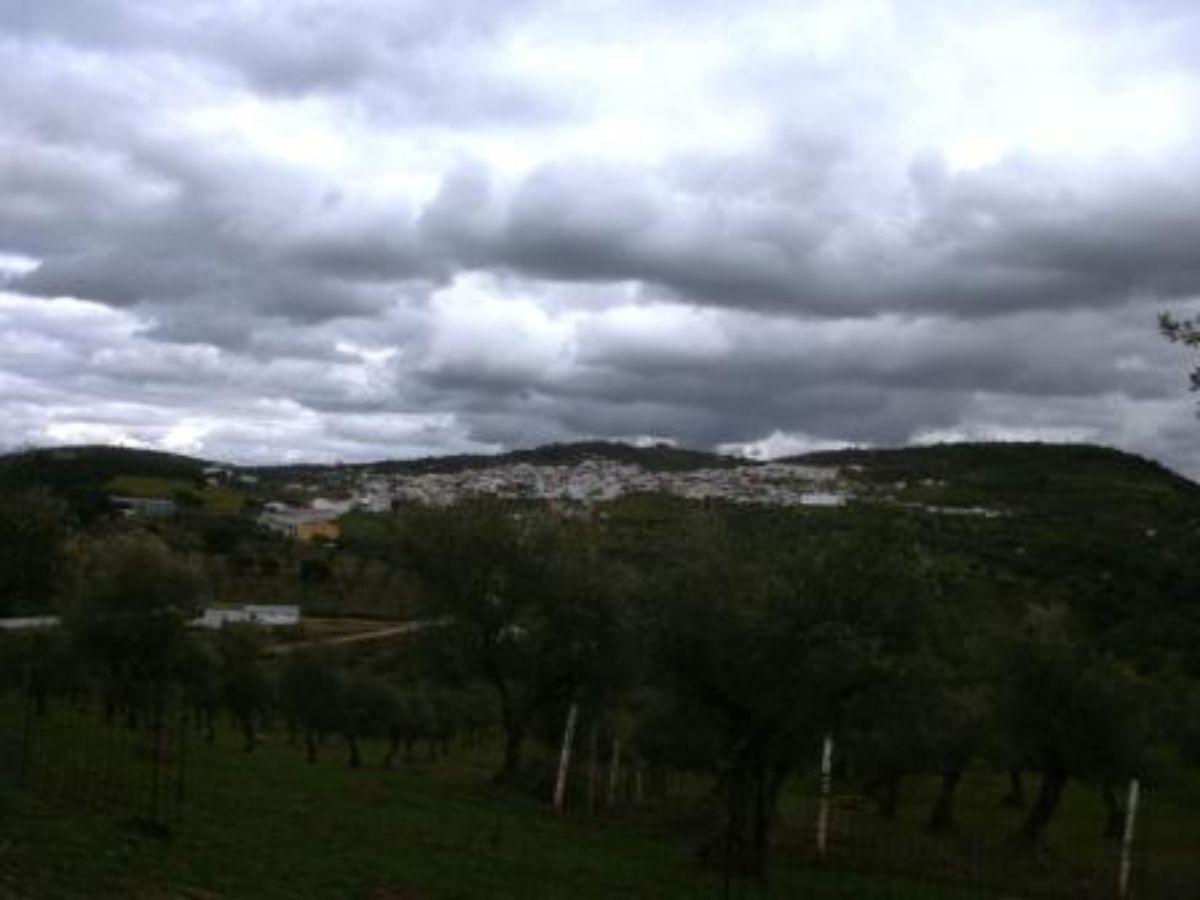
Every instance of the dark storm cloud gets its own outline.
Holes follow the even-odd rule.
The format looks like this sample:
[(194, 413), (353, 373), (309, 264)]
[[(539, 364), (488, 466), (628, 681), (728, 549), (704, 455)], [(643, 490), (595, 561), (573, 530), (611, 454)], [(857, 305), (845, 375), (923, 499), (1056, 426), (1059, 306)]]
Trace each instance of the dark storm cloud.
[(120, 439), (250, 459), (290, 453), (346, 457), (503, 446), (582, 436), (665, 434), (703, 445), (781, 441), (901, 442), (917, 437), (1068, 435), (1116, 442), (1190, 467), (1181, 386), (1185, 360), (1156, 338), (1153, 315), (1167, 304), (1193, 310), (1200, 295), (1200, 156), (1197, 131), (1199, 14), (1190, 2), (955, 5), (951, 3), (614, 3), (590, 10), (559, 2), (134, 2), (0, 3), (0, 262), (3, 413), (25, 440)]
[(532, 173), (506, 198), (489, 185), (486, 174), (475, 170), (449, 178), (423, 224), (465, 266), (510, 268), (527, 276), (572, 281), (642, 280), (671, 291), (676, 297), (713, 306), (834, 317), (892, 311), (986, 318), (1027, 310), (1120, 305), (1138, 294), (1170, 299), (1200, 294), (1200, 189), (1200, 166), (1177, 172), (1101, 169), (1093, 173), (1096, 185), (1109, 181), (1119, 188), (1081, 193), (1074, 175), (1016, 160), (981, 174), (949, 175), (937, 162), (913, 165), (911, 190), (898, 196), (894, 215), (908, 220), (904, 226), (868, 219), (854, 209), (854, 196), (828, 196), (819, 171), (835, 164), (836, 148), (815, 166), (775, 167), (772, 195), (752, 190), (751, 176), (707, 163), (715, 179), (702, 182), (692, 173), (678, 183), (627, 167), (561, 163)]

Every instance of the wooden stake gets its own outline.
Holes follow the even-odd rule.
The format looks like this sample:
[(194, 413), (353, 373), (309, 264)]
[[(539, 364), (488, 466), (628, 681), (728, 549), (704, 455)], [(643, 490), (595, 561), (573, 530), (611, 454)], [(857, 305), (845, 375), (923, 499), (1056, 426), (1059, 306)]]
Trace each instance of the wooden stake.
[(565, 727), (554, 795), (554, 810), (560, 815), (564, 810), (567, 780), (578, 712), (578, 706), (577, 702), (572, 702), (569, 709)]
[(1129, 885), (1131, 870), (1131, 858), (1140, 788), (1139, 779), (1131, 778), (1129, 785), (1124, 831), (1123, 835), (1118, 878), (1118, 900), (1125, 900), (1129, 895)]
[(824, 739), (822, 751), (821, 769), (820, 796), (817, 826), (817, 849), (818, 855), (823, 857), (826, 853), (830, 807), (831, 781), (833, 750), (833, 739), (832, 734), (827, 734)]

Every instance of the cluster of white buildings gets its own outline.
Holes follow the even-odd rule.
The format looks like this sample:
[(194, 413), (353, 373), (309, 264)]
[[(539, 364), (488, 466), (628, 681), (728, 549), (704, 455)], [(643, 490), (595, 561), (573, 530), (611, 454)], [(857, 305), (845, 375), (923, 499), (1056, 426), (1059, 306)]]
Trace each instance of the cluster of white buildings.
[(590, 504), (612, 500), (632, 493), (664, 493), (695, 500), (718, 500), (736, 503), (788, 506), (840, 506), (848, 501), (850, 493), (836, 468), (771, 463), (675, 472), (652, 472), (633, 465), (602, 459), (590, 459), (571, 466), (546, 466), (519, 464), (467, 470), (455, 473), (402, 476), (366, 475), (355, 490), (355, 506), (372, 511), (385, 511), (395, 502), (442, 506), (481, 496)]
[(207, 607), (199, 618), (191, 621), (191, 626), (210, 629), (218, 629), (227, 624), (245, 623), (260, 625), (266, 627), (290, 627), (299, 626), (301, 619), (300, 607), (295, 605), (263, 604), (246, 604), (241, 606), (223, 605)]
[[(220, 605), (206, 607), (201, 615), (187, 623), (194, 628), (218, 629), (228, 623), (250, 623), (268, 627), (297, 627), (301, 621), (300, 606), (290, 605), (245, 604), (240, 606)], [(61, 625), (61, 617), (56, 615), (0, 618), (0, 631), (24, 631), (36, 629), (55, 628)]]
[[(267, 504), (257, 520), (262, 525), (287, 537), (305, 541), (317, 538), (336, 540), (341, 532), (335, 522), (341, 516), (355, 509), (367, 508), (355, 499), (331, 500), (316, 498), (307, 507), (295, 507), (274, 501)], [(370, 511), (384, 511), (390, 508), (390, 502), (381, 509), (370, 508)]]

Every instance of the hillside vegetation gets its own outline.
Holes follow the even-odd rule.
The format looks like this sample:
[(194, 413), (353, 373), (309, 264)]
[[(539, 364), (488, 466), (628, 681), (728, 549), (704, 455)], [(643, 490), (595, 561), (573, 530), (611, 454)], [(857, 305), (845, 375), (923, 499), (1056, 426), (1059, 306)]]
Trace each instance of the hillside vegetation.
[(875, 494), (961, 507), (978, 506), (1024, 514), (1076, 514), (1092, 520), (1128, 517), (1200, 519), (1200, 486), (1147, 459), (1110, 448), (1088, 445), (1029, 443), (964, 443), (891, 449), (826, 451), (793, 457), (785, 461), (816, 465), (830, 465), (850, 469), (852, 478)]
[(16, 490), (37, 486), (64, 493), (100, 488), (112, 478), (126, 475), (191, 481), (200, 475), (207, 462), (196, 458), (157, 451), (105, 446), (81, 446), (25, 450), (0, 457), (0, 489)]

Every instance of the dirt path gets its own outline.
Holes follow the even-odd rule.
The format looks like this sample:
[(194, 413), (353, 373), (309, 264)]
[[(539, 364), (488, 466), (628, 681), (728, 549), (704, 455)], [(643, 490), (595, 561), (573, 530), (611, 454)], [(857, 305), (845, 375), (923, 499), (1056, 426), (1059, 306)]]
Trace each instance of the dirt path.
[(383, 640), (410, 634), (432, 627), (446, 623), (445, 619), (432, 619), (407, 622), (375, 630), (348, 634), (319, 639), (272, 646), (266, 651), (270, 654), (277, 655), (289, 653), (299, 649)]

